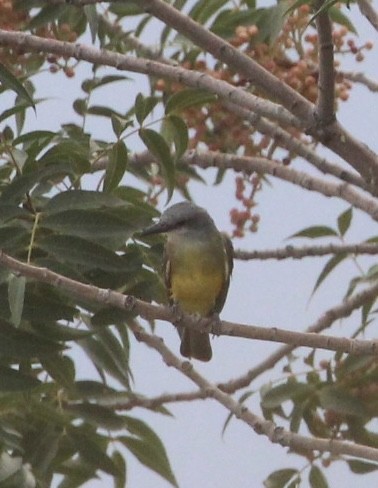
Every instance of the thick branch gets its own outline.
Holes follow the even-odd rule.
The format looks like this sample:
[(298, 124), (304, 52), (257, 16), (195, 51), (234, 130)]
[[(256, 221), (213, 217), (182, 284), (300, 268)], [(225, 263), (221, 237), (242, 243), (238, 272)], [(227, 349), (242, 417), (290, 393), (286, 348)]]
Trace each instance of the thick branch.
[[(318, 95), (316, 106), (316, 114), (318, 118), (319, 127), (325, 127), (335, 120), (334, 108), (335, 104), (335, 84), (334, 61), (333, 51), (332, 26), (327, 10), (324, 10), (317, 14), (315, 19), (318, 36), (319, 62)], [(318, 0), (315, 5), (320, 9), (323, 6), (324, 0)]]
[(25, 51), (34, 51), (57, 54), (61, 56), (74, 58), (78, 60), (84, 60), (99, 65), (105, 65), (114, 67), (119, 70), (130, 71), (169, 79), (196, 88), (203, 88), (225, 100), (229, 101), (260, 114), (274, 119), (285, 125), (300, 127), (299, 121), (281, 106), (259, 98), (227, 83), (200, 72), (190, 70), (151, 60), (147, 60), (117, 53), (103, 49), (101, 50), (88, 46), (38, 37), (20, 32), (11, 32), (0, 29), (0, 45), (16, 46)]
[[(117, 292), (81, 283), (53, 272), (47, 269), (25, 264), (1, 252), (0, 257), (0, 263), (10, 270), (23, 275), (65, 290), (82, 299), (126, 310), (132, 310), (147, 320), (158, 319), (185, 326), (198, 330), (211, 332), (221, 335), (226, 335), (251, 339), (257, 339), (292, 344), (294, 348), (299, 345), (349, 353), (350, 354), (377, 354), (377, 343), (373, 341), (321, 336), (313, 333), (318, 331), (309, 329), (308, 333), (301, 333), (279, 329), (275, 327), (268, 328), (241, 324), (224, 321), (212, 323), (212, 320), (206, 319), (199, 320), (195, 317), (188, 315), (178, 318), (174, 312), (166, 307), (156, 306), (138, 299), (132, 296), (127, 296)], [(339, 306), (339, 314), (331, 313), (322, 321), (335, 320), (341, 316), (348, 316), (355, 308), (350, 306), (351, 299)], [(373, 288), (374, 296), (378, 293), (378, 282)]]
[(336, 455), (344, 454), (371, 460), (378, 461), (378, 449), (373, 448), (344, 441), (329, 439), (311, 438), (290, 432), (252, 413), (246, 406), (242, 405), (198, 373), (189, 361), (182, 361), (167, 348), (161, 338), (152, 334), (148, 333), (141, 327), (133, 324), (132, 329), (137, 338), (159, 353), (166, 364), (173, 367), (186, 376), (192, 381), (203, 391), (224, 406), (226, 409), (248, 425), (258, 434), (267, 436), (272, 443), (277, 443), (284, 447), (288, 447), (295, 451), (311, 451), (330, 452)]
[(374, 192), (378, 191), (376, 183), (378, 179), (378, 158), (376, 154), (346, 131), (336, 122), (328, 126), (326, 130), (318, 127), (312, 104), (290, 87), (286, 85), (243, 53), (239, 51), (232, 46), (168, 4), (160, 0), (138, 0), (138, 4), (144, 8), (146, 12), (153, 15), (188, 38), (196, 45), (202, 48), (205, 52), (209, 52), (217, 59), (225, 63), (237, 72), (243, 75), (262, 90), (277, 100), (305, 124), (307, 132), (338, 154), (356, 169), (367, 181), (372, 187)]
[(289, 245), (283, 248), (271, 250), (261, 250), (249, 251), (235, 250), (234, 255), (235, 258), (241, 260), (264, 260), (273, 259), (280, 260), (289, 258), (298, 259), (306, 257), (310, 257), (341, 254), (355, 254), (353, 255), (364, 254), (374, 255), (378, 254), (378, 245), (370, 243), (362, 243), (360, 244), (341, 244), (343, 245), (330, 244), (322, 246), (310, 246), (296, 247)]

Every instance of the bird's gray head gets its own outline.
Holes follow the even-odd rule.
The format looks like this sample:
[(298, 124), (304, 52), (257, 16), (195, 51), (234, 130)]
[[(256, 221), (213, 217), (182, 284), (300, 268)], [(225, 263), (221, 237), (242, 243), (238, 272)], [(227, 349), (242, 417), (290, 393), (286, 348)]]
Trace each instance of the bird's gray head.
[(200, 229), (216, 226), (213, 221), (205, 209), (201, 208), (190, 202), (185, 201), (176, 204), (167, 209), (161, 216), (160, 220), (155, 224), (143, 230), (141, 234), (142, 236), (168, 232), (177, 230), (181, 228)]

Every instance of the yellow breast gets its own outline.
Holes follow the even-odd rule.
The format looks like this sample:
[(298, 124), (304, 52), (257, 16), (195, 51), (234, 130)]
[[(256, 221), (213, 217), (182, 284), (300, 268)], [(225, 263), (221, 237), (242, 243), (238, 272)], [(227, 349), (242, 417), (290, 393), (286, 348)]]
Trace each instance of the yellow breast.
[(206, 316), (213, 312), (216, 301), (221, 291), (225, 278), (225, 269), (223, 260), (206, 248), (197, 247), (195, 248), (189, 246), (181, 246), (179, 253), (175, 253), (174, 257), (170, 263), (170, 273), (171, 295), (174, 301), (178, 303), (184, 312), (191, 313), (197, 313), (201, 315)]

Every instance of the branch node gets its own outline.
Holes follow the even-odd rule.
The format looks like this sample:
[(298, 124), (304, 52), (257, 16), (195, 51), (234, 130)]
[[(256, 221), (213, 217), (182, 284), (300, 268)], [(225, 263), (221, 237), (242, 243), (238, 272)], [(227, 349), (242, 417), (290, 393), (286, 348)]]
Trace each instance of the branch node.
[(124, 297), (124, 306), (126, 310), (131, 311), (135, 308), (136, 304), (136, 299), (134, 296), (128, 295)]

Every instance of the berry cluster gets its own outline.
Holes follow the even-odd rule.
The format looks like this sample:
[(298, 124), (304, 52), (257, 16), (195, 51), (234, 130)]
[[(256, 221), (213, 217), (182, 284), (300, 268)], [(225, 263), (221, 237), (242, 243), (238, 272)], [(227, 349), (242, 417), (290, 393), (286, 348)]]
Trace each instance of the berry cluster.
[(244, 237), (246, 228), (251, 232), (257, 232), (260, 219), (260, 215), (253, 211), (257, 204), (255, 198), (256, 193), (261, 189), (261, 176), (255, 174), (252, 176), (237, 176), (235, 180), (236, 188), (235, 197), (242, 204), (243, 210), (239, 210), (236, 208), (231, 209), (230, 213), (231, 221), (234, 227), (233, 233), (233, 237)]
[[(273, 42), (267, 41), (256, 25), (238, 26), (229, 42), (235, 47), (252, 58), (279, 79), (290, 86), (312, 102), (317, 100), (318, 86), (318, 39), (316, 31), (309, 24), (312, 13), (309, 5), (302, 5), (288, 16), (279, 34)], [(279, 140), (271, 141), (269, 137), (262, 135), (254, 128), (224, 107), (221, 102), (215, 102), (203, 108), (191, 107), (181, 112), (191, 133), (189, 148), (194, 149), (204, 146), (211, 150), (249, 156), (267, 157), (273, 159), (274, 151), (281, 149)], [(232, 209), (230, 217), (235, 228), (234, 236), (243, 236), (246, 230), (257, 231), (258, 217), (251, 210), (255, 204), (254, 197), (257, 187), (261, 188), (261, 177), (253, 175), (252, 178), (258, 179), (258, 185), (251, 184), (251, 177), (236, 178), (236, 197), (242, 204), (243, 210)], [(249, 87), (249, 81), (221, 64), (209, 65), (202, 59), (187, 59), (181, 64), (184, 68), (208, 74), (214, 78), (226, 81), (234, 86)], [(348, 30), (344, 27), (334, 29), (333, 36), (335, 55), (353, 54), (359, 62), (363, 59), (362, 50), (372, 48), (371, 42), (357, 48), (352, 38), (347, 38)], [(335, 92), (337, 101), (343, 101), (348, 99), (352, 84), (340, 74), (336, 78)], [(156, 90), (166, 94), (178, 92), (183, 88), (181, 84), (158, 79), (155, 85)], [(285, 157), (280, 156), (283, 165), (290, 164), (292, 155)], [(302, 137), (301, 133), (292, 129), (291, 133), (293, 137)], [(246, 188), (254, 195), (245, 197)], [(336, 59), (335, 69), (341, 64)], [(256, 93), (264, 98), (265, 93)]]

